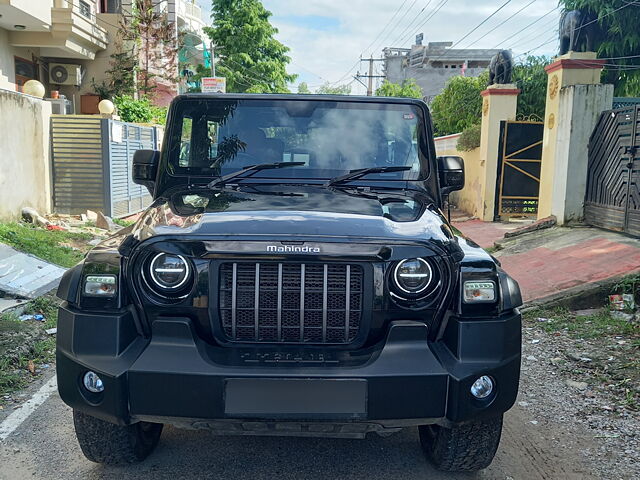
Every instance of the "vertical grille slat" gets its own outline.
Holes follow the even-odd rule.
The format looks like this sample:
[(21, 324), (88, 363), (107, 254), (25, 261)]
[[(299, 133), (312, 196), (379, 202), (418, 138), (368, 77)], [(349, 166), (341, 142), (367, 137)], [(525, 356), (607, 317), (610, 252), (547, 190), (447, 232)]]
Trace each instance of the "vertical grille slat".
[(254, 298), (254, 335), (256, 340), (260, 340), (259, 331), (259, 326), (260, 306), (259, 302), (260, 298), (260, 265), (258, 262), (255, 266), (255, 275)]
[(237, 337), (236, 325), (237, 293), (237, 265), (238, 264), (234, 263), (232, 269), (232, 308), (231, 312), (232, 320), (232, 338), (234, 341)]
[(282, 278), (283, 272), (283, 266), (280, 262), (278, 265), (278, 284), (277, 307), (277, 333), (278, 341), (282, 341), (282, 290), (283, 276)]
[(300, 313), (299, 328), (300, 332), (299, 341), (302, 343), (304, 340), (304, 332), (305, 294), (305, 290), (306, 274), (305, 270), (306, 264), (301, 264), (300, 277)]
[(348, 341), (349, 336), (350, 320), (350, 298), (351, 276), (351, 266), (347, 264), (346, 271), (346, 279), (345, 283), (346, 287), (345, 304), (345, 341)]
[(364, 285), (363, 267), (357, 264), (324, 263), (230, 262), (220, 264), (219, 289), (219, 308), (222, 331), (229, 341), (256, 343), (325, 344), (348, 344), (354, 341), (360, 331), (363, 305)]
[(323, 297), (322, 320), (322, 343), (326, 343), (327, 338), (327, 313), (328, 291), (328, 265), (325, 263), (323, 273)]

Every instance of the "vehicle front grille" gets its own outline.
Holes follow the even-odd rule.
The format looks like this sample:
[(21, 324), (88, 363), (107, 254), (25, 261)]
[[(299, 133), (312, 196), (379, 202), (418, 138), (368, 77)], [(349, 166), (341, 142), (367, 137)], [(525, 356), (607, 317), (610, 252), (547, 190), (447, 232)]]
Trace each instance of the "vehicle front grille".
[(223, 263), (220, 268), (219, 305), (222, 328), (228, 340), (238, 342), (332, 344), (349, 344), (356, 338), (361, 325), (363, 298), (363, 268), (359, 265), (347, 264), (254, 263), (240, 262), (236, 263)]

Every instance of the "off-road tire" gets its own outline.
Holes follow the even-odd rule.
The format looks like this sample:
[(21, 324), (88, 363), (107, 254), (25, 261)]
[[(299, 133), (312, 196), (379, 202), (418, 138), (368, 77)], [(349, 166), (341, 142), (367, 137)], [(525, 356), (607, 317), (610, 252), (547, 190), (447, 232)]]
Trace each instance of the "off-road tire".
[(456, 425), (451, 428), (447, 428), (435, 425), (419, 426), (420, 441), (423, 451), (427, 457), (439, 470), (457, 472), (471, 472), (483, 469), (490, 465), (496, 453), (500, 441), (503, 421), (503, 415), (497, 417)]
[(83, 453), (90, 461), (107, 464), (124, 464), (137, 462), (143, 460), (155, 449), (160, 437), (163, 425), (154, 423), (142, 422), (126, 426), (121, 426), (90, 416), (74, 409), (73, 414), (76, 436)]

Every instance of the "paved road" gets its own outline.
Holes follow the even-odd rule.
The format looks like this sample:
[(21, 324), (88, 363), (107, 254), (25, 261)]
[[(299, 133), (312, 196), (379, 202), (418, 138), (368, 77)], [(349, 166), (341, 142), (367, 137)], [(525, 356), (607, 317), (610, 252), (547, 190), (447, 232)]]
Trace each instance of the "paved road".
[(477, 475), (443, 474), (432, 469), (421, 454), (416, 429), (407, 429), (388, 438), (373, 436), (364, 440), (235, 437), (218, 437), (203, 431), (184, 431), (169, 427), (164, 430), (158, 449), (144, 463), (122, 467), (107, 467), (91, 463), (84, 458), (75, 440), (70, 409), (63, 404), (57, 394), (53, 394), (0, 445), (0, 478), (9, 480), (30, 478), (39, 479), (162, 479), (203, 478), (231, 480), (276, 478), (280, 480), (295, 479), (428, 479), (533, 479), (590, 479), (574, 443), (571, 449), (558, 447), (570, 439), (564, 438), (559, 428), (553, 428), (554, 442), (547, 428), (531, 424), (526, 413), (517, 407), (508, 414), (502, 443), (493, 466)]

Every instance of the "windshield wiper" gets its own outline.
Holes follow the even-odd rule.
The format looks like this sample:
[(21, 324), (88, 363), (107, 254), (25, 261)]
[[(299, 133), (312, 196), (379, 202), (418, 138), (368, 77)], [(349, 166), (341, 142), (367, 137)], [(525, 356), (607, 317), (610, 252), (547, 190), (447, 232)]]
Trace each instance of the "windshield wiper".
[[(213, 188), (222, 186), (234, 179), (239, 178), (247, 178), (259, 171), (264, 170), (275, 169), (306, 165), (306, 162), (278, 162), (276, 163), (268, 163), (253, 165), (229, 174), (218, 178), (209, 183), (207, 188)], [(248, 175), (244, 174), (248, 173)]]
[(412, 166), (382, 166), (380, 167), (372, 167), (352, 170), (348, 173), (340, 176), (335, 177), (329, 180), (326, 185), (328, 186), (332, 186), (356, 180), (366, 175), (376, 173), (382, 173), (404, 171), (411, 170)]

